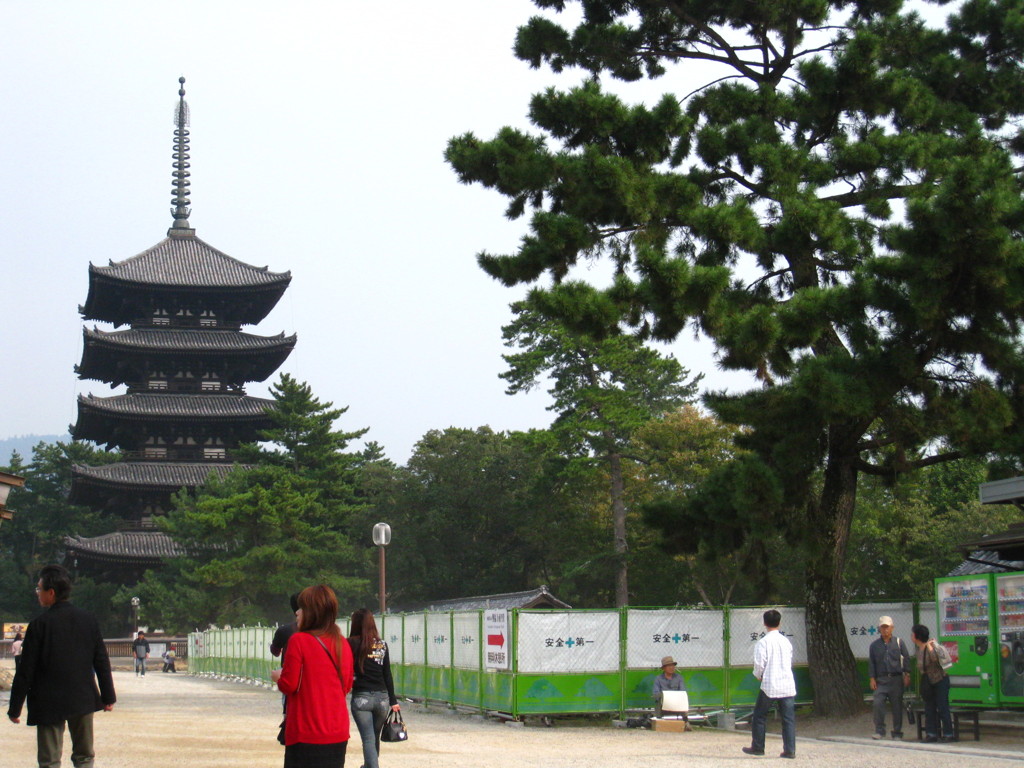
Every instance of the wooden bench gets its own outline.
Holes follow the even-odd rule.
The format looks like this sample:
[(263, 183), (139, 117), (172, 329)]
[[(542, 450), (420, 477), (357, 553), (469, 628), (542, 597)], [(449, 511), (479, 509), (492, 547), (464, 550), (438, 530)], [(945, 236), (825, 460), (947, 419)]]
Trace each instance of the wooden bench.
[[(959, 741), (961, 732), (961, 719), (970, 723), (975, 741), (980, 741), (980, 731), (979, 718), (980, 710), (972, 709), (951, 709), (950, 712), (952, 717), (955, 739)], [(925, 710), (915, 708), (918, 741), (922, 741), (924, 737), (925, 717)]]

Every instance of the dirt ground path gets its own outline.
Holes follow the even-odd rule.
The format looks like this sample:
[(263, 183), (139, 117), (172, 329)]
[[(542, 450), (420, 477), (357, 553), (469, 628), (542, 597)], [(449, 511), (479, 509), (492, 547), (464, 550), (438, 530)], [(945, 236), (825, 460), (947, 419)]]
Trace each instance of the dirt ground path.
[[(769, 737), (767, 758), (750, 758), (739, 751), (749, 743), (749, 734), (702, 729), (680, 734), (616, 728), (600, 725), (511, 726), (495, 720), (410, 704), (403, 708), (411, 739), (401, 745), (384, 745), (381, 768), (665, 768), (755, 765), (760, 759), (779, 764), (780, 739)], [(283, 749), (275, 741), (281, 703), (277, 692), (236, 683), (153, 672), (141, 679), (128, 672), (114, 672), (119, 701), (113, 712), (95, 715), (96, 768), (278, 768), (283, 762)], [(1015, 754), (996, 744), (917, 745), (875, 742), (860, 737), (863, 724), (807, 723), (807, 729), (798, 728), (798, 759), (812, 766), (967, 768), (1022, 764), (1024, 749)], [(4, 720), (0, 724), (0, 768), (30, 768), (35, 765), (35, 730)], [(359, 739), (353, 725), (347, 765), (356, 768), (362, 764)], [(831, 734), (847, 741), (825, 741), (811, 737)], [(0, 694), (4, 714), (7, 708), (7, 691)], [(1000, 753), (980, 751), (977, 746), (1000, 749)], [(69, 744), (65, 745), (65, 765), (69, 765)]]

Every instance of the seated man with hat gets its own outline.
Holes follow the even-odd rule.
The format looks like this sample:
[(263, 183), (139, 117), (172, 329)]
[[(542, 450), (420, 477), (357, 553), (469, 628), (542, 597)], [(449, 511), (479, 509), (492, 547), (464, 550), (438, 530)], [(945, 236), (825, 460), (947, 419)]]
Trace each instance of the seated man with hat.
[(662, 658), (662, 673), (656, 677), (653, 686), (653, 696), (655, 700), (655, 717), (662, 717), (662, 695), (664, 691), (686, 691), (686, 686), (681, 674), (677, 674), (677, 663), (670, 655)]

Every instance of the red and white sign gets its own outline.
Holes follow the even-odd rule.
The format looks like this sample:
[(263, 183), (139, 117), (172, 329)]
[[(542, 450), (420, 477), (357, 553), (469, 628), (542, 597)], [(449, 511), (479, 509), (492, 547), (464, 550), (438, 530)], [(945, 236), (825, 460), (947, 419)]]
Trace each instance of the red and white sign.
[(509, 647), (510, 633), (509, 612), (505, 610), (487, 610), (484, 614), (484, 631), (486, 643), (485, 647), (484, 662), (486, 668), (506, 670), (510, 668), (509, 663)]

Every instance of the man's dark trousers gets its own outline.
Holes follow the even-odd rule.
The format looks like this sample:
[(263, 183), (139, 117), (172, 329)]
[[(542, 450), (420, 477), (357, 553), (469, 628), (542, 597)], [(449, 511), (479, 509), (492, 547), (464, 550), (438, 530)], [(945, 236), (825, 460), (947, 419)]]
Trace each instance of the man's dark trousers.
[[(94, 763), (93, 736), (93, 713), (89, 713), (68, 718), (67, 724), (72, 744), (72, 764), (78, 768), (92, 768)], [(64, 729), (64, 721), (54, 724), (37, 724), (37, 757), (39, 768), (60, 768), (62, 753)]]
[(876, 689), (873, 695), (873, 715), (875, 732), (884, 736), (885, 730), (886, 702), (891, 703), (893, 725), (892, 736), (902, 736), (903, 712), (903, 674), (884, 675), (876, 679)]

